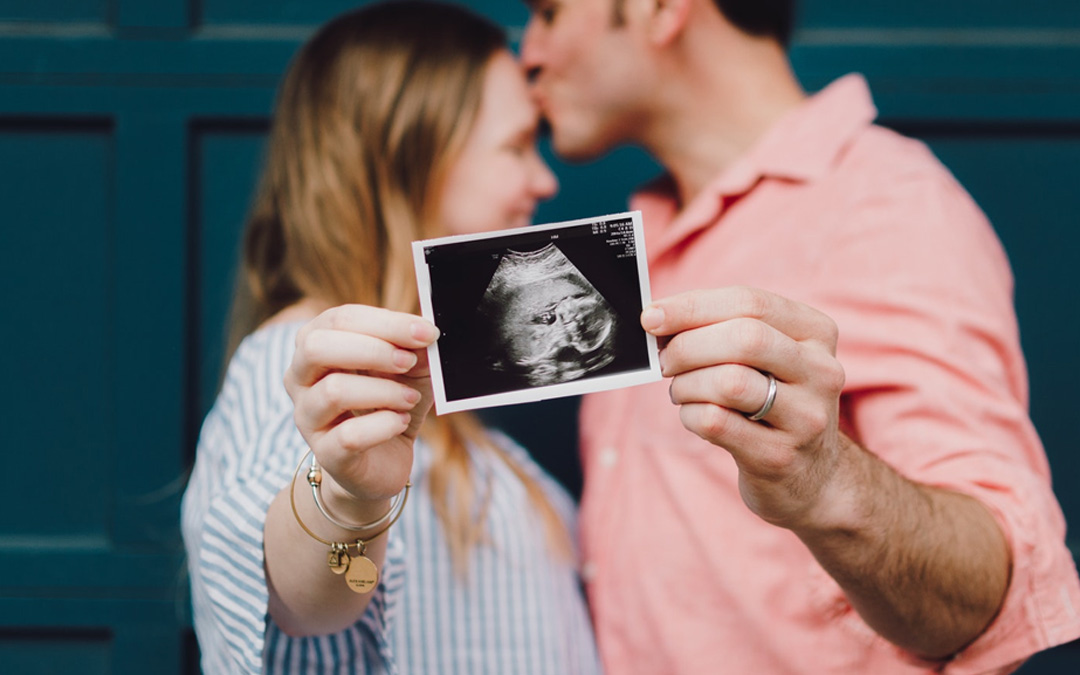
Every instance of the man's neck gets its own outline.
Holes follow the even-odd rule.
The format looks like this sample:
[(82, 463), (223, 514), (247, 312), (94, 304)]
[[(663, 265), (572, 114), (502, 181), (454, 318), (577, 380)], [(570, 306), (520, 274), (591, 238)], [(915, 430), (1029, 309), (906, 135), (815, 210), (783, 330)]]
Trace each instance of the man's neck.
[(783, 117), (802, 103), (806, 96), (793, 73), (786, 55), (778, 45), (769, 41), (755, 41), (742, 46), (734, 55), (731, 50), (713, 55), (707, 46), (693, 55), (667, 83), (643, 140), (644, 147), (669, 171), (675, 183), (681, 206), (685, 206), (708, 184), (748, 151)]

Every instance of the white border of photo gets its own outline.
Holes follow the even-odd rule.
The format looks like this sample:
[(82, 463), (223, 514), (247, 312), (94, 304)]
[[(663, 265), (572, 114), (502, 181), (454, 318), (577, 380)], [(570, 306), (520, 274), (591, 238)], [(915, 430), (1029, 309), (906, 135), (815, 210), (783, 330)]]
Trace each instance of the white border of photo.
[[(648, 353), (648, 367), (613, 374), (583, 378), (571, 381), (449, 401), (446, 397), (445, 381), (437, 341), (428, 348), (428, 357), (435, 398), (435, 410), (438, 415), (461, 411), (523, 403), (611, 390), (662, 380), (655, 336), (647, 333), (638, 325)], [(644, 242), (644, 233), (640, 211), (632, 211), (561, 222), (466, 235), (456, 235), (412, 242), (422, 316), (435, 324), (430, 275), (425, 254), (426, 248), (479, 240), (511, 240), (520, 234), (562, 229), (628, 218), (632, 220), (634, 242), (642, 309), (652, 301)]]

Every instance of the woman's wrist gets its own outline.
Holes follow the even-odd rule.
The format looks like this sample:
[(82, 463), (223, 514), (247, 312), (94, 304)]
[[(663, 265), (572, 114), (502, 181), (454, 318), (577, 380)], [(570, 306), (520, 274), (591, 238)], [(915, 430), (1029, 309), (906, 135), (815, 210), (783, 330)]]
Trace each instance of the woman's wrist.
[(346, 490), (323, 470), (321, 485), (318, 489), (323, 507), (341, 522), (359, 525), (376, 521), (386, 515), (392, 508), (392, 499), (380, 498), (371, 500), (359, 499)]

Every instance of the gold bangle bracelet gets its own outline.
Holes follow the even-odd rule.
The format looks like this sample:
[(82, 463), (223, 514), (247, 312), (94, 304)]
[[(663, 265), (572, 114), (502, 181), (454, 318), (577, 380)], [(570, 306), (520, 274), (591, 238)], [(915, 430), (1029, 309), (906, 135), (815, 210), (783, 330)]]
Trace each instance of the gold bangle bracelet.
[[(328, 566), (333, 573), (345, 576), (348, 588), (357, 593), (366, 594), (376, 587), (379, 579), (379, 569), (365, 554), (367, 543), (387, 532), (398, 519), (403, 511), (412, 482), (407, 482), (395, 509), (390, 510), (394, 514), (387, 525), (363, 539), (359, 538), (352, 544), (327, 540), (320, 537), (311, 530), (303, 521), (296, 506), (295, 489), (296, 482), (307, 455), (311, 453), (310, 448), (302, 457), (294, 472), (290, 486), (290, 504), (297, 523), (306, 534), (320, 543), (331, 547), (327, 559)], [(358, 555), (354, 557), (350, 556), (348, 549), (353, 546), (357, 548)]]

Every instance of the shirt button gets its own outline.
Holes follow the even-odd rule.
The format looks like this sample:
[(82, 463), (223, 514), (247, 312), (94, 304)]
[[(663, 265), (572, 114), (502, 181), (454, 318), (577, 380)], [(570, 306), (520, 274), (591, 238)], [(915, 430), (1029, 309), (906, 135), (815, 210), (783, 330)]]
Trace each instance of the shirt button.
[(582, 566), (581, 571), (581, 577), (583, 581), (587, 583), (592, 581), (595, 577), (596, 573), (596, 568), (594, 563), (590, 561), (586, 561)]
[(608, 446), (602, 449), (599, 454), (599, 462), (602, 467), (609, 468), (615, 465), (618, 459), (618, 453), (615, 448)]

